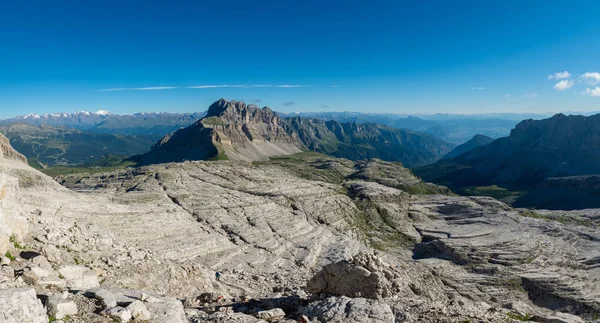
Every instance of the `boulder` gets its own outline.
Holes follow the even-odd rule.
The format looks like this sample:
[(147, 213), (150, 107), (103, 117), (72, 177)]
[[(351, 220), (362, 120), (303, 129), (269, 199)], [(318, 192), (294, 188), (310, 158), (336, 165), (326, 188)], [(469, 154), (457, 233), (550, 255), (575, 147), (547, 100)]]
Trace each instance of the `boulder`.
[(88, 268), (81, 266), (64, 266), (59, 269), (59, 273), (63, 276), (66, 281), (66, 287), (72, 290), (85, 290), (94, 288), (99, 287), (99, 283), (97, 275), (93, 271)]
[(330, 297), (324, 300), (311, 303), (303, 309), (301, 314), (306, 316), (313, 322), (348, 323), (391, 323), (395, 322), (395, 317), (389, 305), (377, 300), (361, 298), (351, 298), (344, 296), (340, 297)]
[(43, 279), (51, 275), (52, 272), (48, 270), (40, 268), (41, 267), (29, 267), (24, 270), (23, 276), (23, 280), (28, 284), (32, 285), (36, 285)]
[(117, 301), (115, 295), (107, 289), (100, 288), (98, 289), (88, 290), (85, 294), (85, 296), (99, 300), (104, 308), (109, 309), (117, 306)]
[(37, 323), (48, 323), (48, 318), (46, 312), (40, 300), (37, 299), (35, 290), (30, 288), (18, 288), (14, 289), (6, 289), (0, 290), (0, 318), (2, 318), (2, 322)]
[(285, 313), (281, 308), (275, 308), (270, 310), (264, 311), (260, 311), (256, 313), (256, 317), (259, 319), (266, 320), (264, 321), (271, 322), (276, 321), (284, 318), (286, 314)]
[(396, 291), (398, 285), (393, 283), (393, 278), (396, 277), (389, 265), (385, 264), (374, 255), (360, 254), (351, 261), (344, 260), (339, 262), (326, 265), (307, 283), (307, 291), (314, 294), (324, 293), (338, 296), (361, 297), (376, 299), (384, 298), (389, 296)]
[(126, 307), (130, 310), (132, 314), (133, 319), (140, 321), (146, 321), (150, 320), (151, 316), (151, 314), (145, 305), (140, 301), (136, 300)]
[(76, 315), (78, 312), (77, 306), (74, 301), (64, 298), (60, 295), (54, 295), (48, 299), (47, 304), (47, 311), (48, 315), (57, 319), (62, 319), (68, 316), (72, 315)]

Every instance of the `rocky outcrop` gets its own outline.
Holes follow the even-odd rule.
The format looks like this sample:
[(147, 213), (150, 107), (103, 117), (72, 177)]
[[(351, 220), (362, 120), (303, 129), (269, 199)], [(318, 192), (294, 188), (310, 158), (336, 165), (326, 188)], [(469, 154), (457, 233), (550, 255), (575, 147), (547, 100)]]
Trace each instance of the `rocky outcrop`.
[(26, 164), (27, 163), (27, 159), (21, 154), (15, 150), (13, 148), (11, 145), (9, 140), (4, 135), (0, 134), (0, 159), (12, 160)]
[(23, 216), (22, 212), (20, 195), (19, 194), (20, 190), (17, 179), (4, 173), (0, 173), (0, 255), (4, 255), (7, 251), (11, 243), (18, 243), (22, 241), (29, 228), (27, 219)]
[(361, 298), (351, 298), (343, 296), (341, 297), (332, 297), (322, 301), (317, 301), (310, 304), (303, 310), (302, 314), (309, 318), (311, 322), (360, 323), (391, 323), (396, 322), (394, 314), (389, 305), (376, 300)]
[(0, 289), (0, 318), (2, 322), (13, 323), (21, 323), (25, 322), (30, 323), (47, 323), (48, 321), (45, 310), (40, 300), (37, 299), (35, 290), (31, 288), (15, 288), (13, 289)]
[(359, 254), (350, 261), (343, 261), (327, 265), (310, 280), (307, 285), (307, 292), (317, 294), (325, 293), (337, 296), (360, 297), (374, 299), (378, 299), (388, 297), (400, 290), (399, 284), (392, 281), (400, 276), (390, 268), (390, 265), (383, 262), (376, 256), (365, 254)]
[(368, 166), (307, 152), (262, 163), (233, 162), (191, 162), (155, 165), (99, 175), (77, 175), (62, 181), (80, 192), (67, 191), (23, 163), (0, 160), (0, 170), (18, 180), (21, 212), (28, 218), (30, 229), (23, 242), (7, 245), (12, 255), (0, 258), (0, 290), (31, 286), (45, 303), (45, 313), (58, 303), (65, 312), (77, 307), (75, 319), (86, 322), (150, 316), (150, 322), (258, 322), (257, 315), (284, 321), (295, 320), (304, 315), (311, 320), (390, 320), (409, 322), (505, 322), (513, 317), (537, 317), (540, 321), (561, 318), (593, 320), (599, 309), (598, 261), (600, 212), (559, 213), (516, 210), (491, 198), (417, 194), (409, 190), (419, 182), (398, 164), (370, 160)]

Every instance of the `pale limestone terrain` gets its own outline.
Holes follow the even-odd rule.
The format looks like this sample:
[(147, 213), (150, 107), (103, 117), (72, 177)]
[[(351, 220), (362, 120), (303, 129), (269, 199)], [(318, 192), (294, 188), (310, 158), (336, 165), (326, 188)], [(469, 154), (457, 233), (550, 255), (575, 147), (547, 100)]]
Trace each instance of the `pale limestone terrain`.
[[(49, 316), (68, 322), (123, 322), (128, 321), (177, 322), (292, 322), (302, 319), (312, 322), (508, 322), (528, 319), (543, 322), (594, 322), (600, 312), (599, 274), (600, 240), (595, 214), (559, 214), (516, 210), (490, 198), (470, 198), (436, 194), (449, 192), (441, 187), (422, 183), (401, 165), (373, 160), (361, 164), (319, 155), (303, 155), (259, 163), (225, 161), (175, 163), (149, 166), (100, 175), (80, 175), (57, 179), (63, 186), (26, 165), (10, 148), (4, 145), (0, 164), (3, 193), (1, 219), (5, 248), (16, 258), (2, 257), (0, 276), (0, 318), (7, 322), (47, 322)], [(215, 271), (222, 273), (220, 281), (215, 279)]]

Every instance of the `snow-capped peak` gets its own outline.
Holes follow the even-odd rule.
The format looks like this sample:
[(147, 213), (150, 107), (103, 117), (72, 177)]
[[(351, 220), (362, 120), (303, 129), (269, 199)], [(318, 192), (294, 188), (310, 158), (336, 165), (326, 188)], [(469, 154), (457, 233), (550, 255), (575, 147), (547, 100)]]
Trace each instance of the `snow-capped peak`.
[(40, 116), (36, 114), (31, 113), (27, 115), (22, 117), (24, 119), (39, 119), (40, 117)]
[(107, 115), (111, 115), (111, 113), (109, 111), (105, 110), (99, 110), (94, 113), (94, 114), (98, 115), (102, 115), (106, 116)]

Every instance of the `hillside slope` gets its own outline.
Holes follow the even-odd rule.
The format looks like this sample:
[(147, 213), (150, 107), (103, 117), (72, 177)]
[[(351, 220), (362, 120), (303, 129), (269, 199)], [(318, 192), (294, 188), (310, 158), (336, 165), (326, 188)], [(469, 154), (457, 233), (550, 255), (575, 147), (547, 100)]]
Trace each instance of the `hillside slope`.
[(130, 136), (120, 135), (96, 134), (75, 129), (42, 125), (36, 126), (25, 124), (12, 124), (0, 126), (0, 132), (10, 139), (11, 144), (28, 158), (34, 159), (43, 164), (49, 165), (68, 164), (79, 164), (96, 161), (106, 154), (122, 156), (129, 156), (139, 154), (148, 150), (159, 136), (153, 135)]
[(445, 160), (452, 159), (463, 154), (471, 151), (476, 148), (484, 146), (495, 140), (487, 136), (478, 134), (471, 139), (465, 143), (458, 146), (449, 153), (445, 155), (442, 159)]
[[(76, 302), (78, 309), (71, 319), (86, 322), (104, 322), (107, 310), (121, 311), (135, 300), (149, 310), (150, 322), (257, 322), (266, 309), (275, 311), (282, 322), (297, 320), (302, 312), (315, 322), (332, 321), (332, 317), (348, 318), (352, 321), (392, 323), (399, 318), (405, 322), (517, 322), (517, 318), (532, 318), (541, 322), (591, 322), (600, 309), (599, 269), (598, 214), (591, 211), (582, 215), (521, 212), (489, 198), (410, 194), (410, 187), (423, 184), (400, 164), (372, 160), (363, 164), (310, 153), (256, 163), (226, 161), (173, 163), (149, 166), (101, 175), (64, 177), (63, 184), (84, 194), (67, 190), (22, 162), (0, 158), (0, 184), (6, 188), (2, 202), (1, 221), (8, 220), (10, 232), (0, 230), (3, 240), (9, 251), (20, 256), (2, 266), (2, 275), (13, 274), (11, 278), (0, 277), (2, 315), (27, 315), (33, 311), (19, 311), (19, 306), (34, 307), (15, 300), (11, 293), (28, 290), (41, 310), (39, 322), (47, 322), (46, 308), (35, 297), (63, 302)], [(89, 299), (101, 291), (118, 299), (116, 305)], [(27, 230), (17, 231), (21, 218), (30, 226)], [(215, 280), (215, 271), (221, 272), (221, 280)]]

